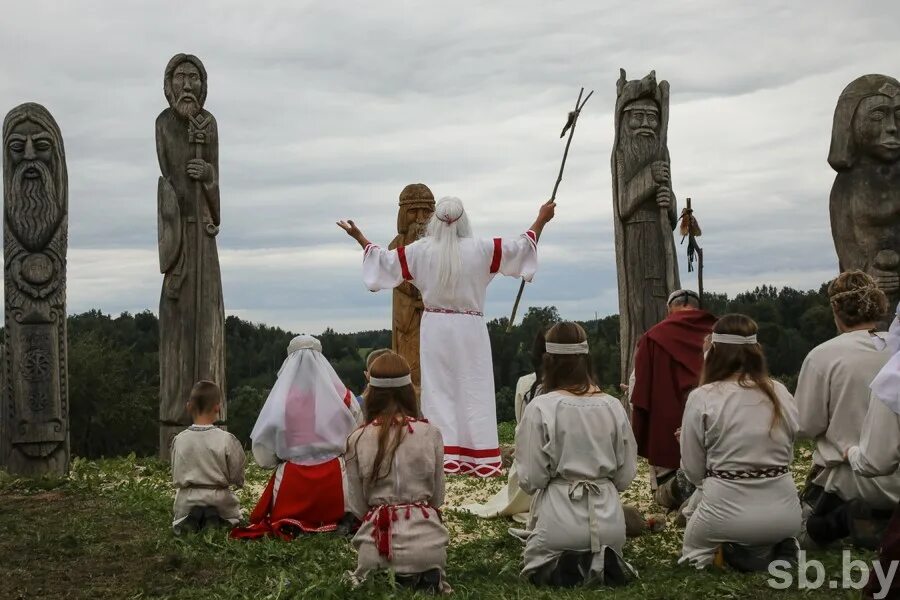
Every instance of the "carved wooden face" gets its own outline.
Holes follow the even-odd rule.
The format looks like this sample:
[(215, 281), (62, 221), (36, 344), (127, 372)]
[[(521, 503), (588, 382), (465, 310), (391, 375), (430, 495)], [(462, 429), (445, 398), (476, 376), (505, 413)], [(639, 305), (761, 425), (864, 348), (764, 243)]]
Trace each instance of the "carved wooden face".
[(198, 114), (201, 109), (200, 99), (202, 88), (202, 77), (196, 66), (188, 60), (176, 67), (172, 75), (172, 91), (175, 97), (175, 102), (174, 106), (177, 112), (183, 116), (188, 117)]
[[(7, 145), (7, 151), (13, 173), (22, 161), (39, 161), (45, 164), (49, 170), (51, 166), (53, 154), (53, 140), (52, 135), (44, 130), (39, 124), (26, 120), (17, 125), (8, 136)], [(35, 165), (29, 165), (24, 172), (24, 178), (35, 179), (41, 177)]]
[(55, 156), (57, 151), (53, 135), (36, 122), (23, 120), (12, 128), (5, 142), (9, 167), (8, 172), (12, 178), (9, 188), (9, 196), (6, 203), (7, 221), (15, 236), (26, 249), (35, 252), (43, 249), (56, 231), (62, 216), (55, 176)]
[(401, 208), (400, 224), (399, 233), (406, 234), (407, 239), (412, 238), (418, 239), (424, 234), (426, 226), (434, 211), (434, 205), (430, 203), (422, 203), (409, 205)]
[(625, 107), (625, 123), (631, 135), (655, 138), (659, 129), (660, 124), (659, 119), (659, 110), (654, 102), (646, 100), (638, 100)]
[(900, 134), (898, 134), (898, 125), (900, 125), (900, 92), (892, 97), (884, 95), (878, 95), (866, 97), (860, 102), (854, 115), (853, 124), (854, 140), (859, 151), (881, 162), (893, 163), (900, 160)]

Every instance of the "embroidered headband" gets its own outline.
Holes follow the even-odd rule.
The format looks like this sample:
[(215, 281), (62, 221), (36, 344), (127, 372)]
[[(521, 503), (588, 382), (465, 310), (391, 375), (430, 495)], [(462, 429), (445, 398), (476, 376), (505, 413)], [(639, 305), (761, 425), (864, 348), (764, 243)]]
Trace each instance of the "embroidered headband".
[(588, 342), (586, 341), (572, 344), (565, 344), (549, 342), (546, 342), (546, 353), (558, 355), (570, 355), (589, 354), (589, 349)]
[(369, 377), (369, 385), (381, 388), (398, 388), (407, 386), (412, 384), (412, 380), (410, 375), (400, 376), (402, 377), (388, 378), (383, 378)]
[(749, 345), (758, 344), (757, 335), (746, 336), (742, 336), (730, 334), (726, 334), (712, 333), (711, 340), (712, 343), (717, 343), (733, 345)]

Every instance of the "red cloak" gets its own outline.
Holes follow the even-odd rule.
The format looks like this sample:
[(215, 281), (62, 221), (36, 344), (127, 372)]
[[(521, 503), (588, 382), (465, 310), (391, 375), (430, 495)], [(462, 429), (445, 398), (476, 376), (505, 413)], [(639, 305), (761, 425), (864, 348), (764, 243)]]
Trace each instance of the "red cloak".
[(680, 447), (674, 436), (675, 430), (680, 427), (687, 395), (698, 385), (703, 362), (703, 343), (718, 318), (703, 310), (684, 310), (673, 313), (645, 333), (639, 341), (635, 364), (635, 385), (631, 396), (632, 412), (632, 427), (637, 443), (639, 455), (646, 458), (652, 466), (674, 469), (680, 467)]
[(276, 497), (274, 493), (275, 472), (271, 477), (259, 501), (250, 516), (250, 526), (232, 529), (230, 537), (234, 539), (253, 539), (269, 535), (275, 535), (289, 540), (297, 529), (307, 533), (334, 531), (345, 512), (341, 465), (338, 457), (321, 464), (309, 466), (285, 462), (280, 488)]

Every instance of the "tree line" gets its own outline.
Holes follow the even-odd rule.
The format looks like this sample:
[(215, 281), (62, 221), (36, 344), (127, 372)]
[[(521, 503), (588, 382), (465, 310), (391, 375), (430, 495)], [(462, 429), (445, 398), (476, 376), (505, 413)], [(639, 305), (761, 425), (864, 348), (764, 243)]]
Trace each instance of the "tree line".
[[(151, 311), (113, 316), (94, 310), (68, 317), (69, 349), (70, 423), (73, 454), (90, 458), (126, 454), (153, 455), (158, 445), (158, 319)], [(717, 315), (733, 312), (745, 313), (760, 323), (760, 340), (764, 345), (771, 372), (793, 390), (802, 361), (810, 349), (837, 334), (824, 289), (804, 291), (763, 286), (730, 298), (723, 294), (707, 294), (704, 307)], [(294, 334), (281, 328), (248, 322), (231, 315), (226, 320), (226, 379), (229, 429), (245, 444), (261, 407), (285, 357), (287, 345)], [(533, 371), (529, 354), (536, 332), (563, 319), (555, 307), (532, 308), (509, 333), (505, 317), (487, 322), (492, 349), (498, 421), (514, 420), (513, 393), (518, 377)], [(341, 334), (329, 328), (319, 335), (325, 354), (344, 383), (357, 394), (363, 390), (365, 357), (372, 349), (390, 347), (390, 330), (380, 330)], [(620, 367), (617, 315), (581, 322), (587, 332), (598, 382), (610, 392), (617, 393)]]

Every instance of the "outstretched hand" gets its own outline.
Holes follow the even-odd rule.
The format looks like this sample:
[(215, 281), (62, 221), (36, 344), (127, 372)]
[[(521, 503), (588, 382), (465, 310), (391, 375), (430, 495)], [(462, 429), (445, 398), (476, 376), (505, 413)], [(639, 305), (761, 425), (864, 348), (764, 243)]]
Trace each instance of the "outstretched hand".
[(345, 231), (348, 235), (354, 239), (364, 248), (369, 245), (369, 241), (365, 237), (361, 231), (356, 225), (353, 220), (341, 220), (336, 223), (339, 227)]

